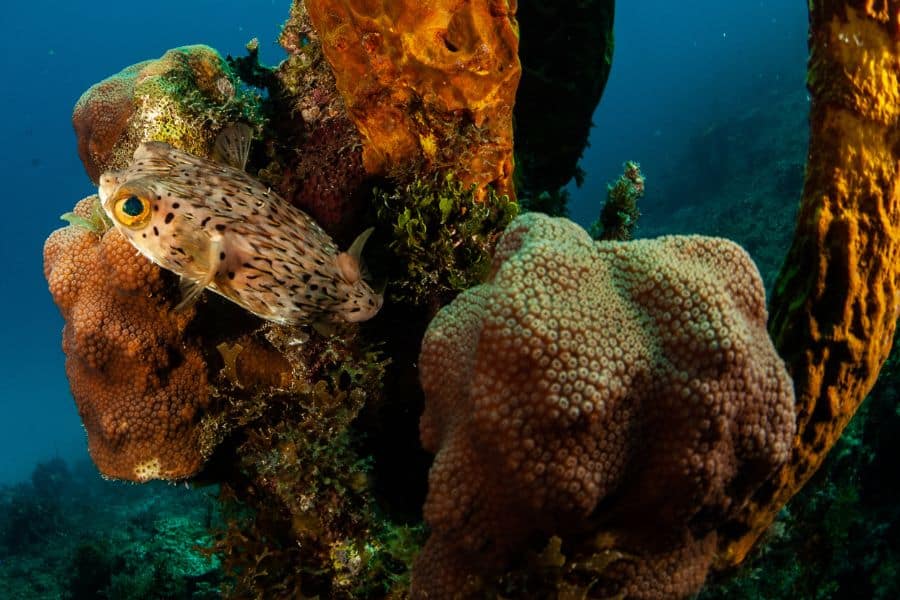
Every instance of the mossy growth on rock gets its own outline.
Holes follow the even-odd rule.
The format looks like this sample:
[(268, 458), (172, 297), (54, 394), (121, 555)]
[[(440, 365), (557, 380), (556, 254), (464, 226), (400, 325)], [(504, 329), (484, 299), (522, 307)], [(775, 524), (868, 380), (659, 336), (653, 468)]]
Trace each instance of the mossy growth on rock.
[(112, 226), (112, 222), (103, 210), (98, 196), (92, 196), (90, 216), (86, 217), (79, 215), (72, 211), (67, 212), (60, 216), (60, 219), (67, 222), (71, 225), (80, 227), (101, 236)]
[(358, 450), (360, 432), (355, 424), (363, 407), (378, 406), (387, 362), (383, 355), (351, 330), (326, 335), (268, 324), (232, 344), (221, 344), (222, 365), (216, 381), (225, 411), (207, 425), (208, 433), (223, 440), (209, 465), (210, 476), (223, 469), (230, 472), (220, 494), (226, 521), (210, 553), (220, 556), (229, 581), (224, 591), (226, 597), (288, 597), (355, 598), (384, 597), (407, 586), (406, 574), (424, 535), (415, 529), (393, 524), (382, 516), (370, 487), (373, 474), (371, 459)]
[(94, 85), (81, 96), (73, 110), (73, 125), (78, 139), (79, 155), (91, 180), (97, 181), (101, 173), (107, 170), (124, 168), (130, 164), (135, 150), (141, 142), (150, 140), (163, 142), (200, 156), (209, 156), (219, 131), (232, 122), (246, 122), (259, 132), (264, 122), (261, 95), (239, 78), (215, 49), (204, 45), (193, 45), (168, 50), (162, 57), (133, 65)]
[(438, 175), (431, 179), (416, 179), (391, 191), (376, 190), (377, 219), (392, 231), (392, 241), (387, 245), (394, 258), (387, 293), (390, 300), (425, 305), (442, 304), (458, 292), (483, 281), (490, 267), (492, 250), (497, 238), (519, 211), (518, 205), (507, 197), (499, 195), (490, 188), (478, 190), (474, 185), (468, 186), (450, 175)]

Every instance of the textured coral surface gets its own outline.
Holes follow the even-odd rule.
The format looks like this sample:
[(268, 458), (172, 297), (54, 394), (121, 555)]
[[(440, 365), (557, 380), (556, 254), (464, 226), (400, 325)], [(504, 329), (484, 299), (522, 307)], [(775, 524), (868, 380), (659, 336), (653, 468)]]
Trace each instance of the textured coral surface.
[(810, 4), (810, 57), (808, 83), (811, 97), (809, 154), (805, 183), (794, 240), (774, 289), (771, 333), (795, 380), (797, 395), (797, 435), (793, 441), (791, 459), (756, 496), (731, 529), (735, 534), (722, 541), (721, 566), (739, 563), (782, 508), (818, 468), (873, 385), (890, 350), (900, 309), (900, 128), (900, 81), (895, 75), (900, 69), (900, 8), (895, 3), (829, 0)]
[(381, 4), (356, 0), (308, 0), (305, 4), (321, 42), (323, 50), (336, 75), (337, 86), (363, 139), (363, 161), (368, 172), (378, 174), (422, 161), (440, 169), (451, 168), (465, 183), (493, 184), (500, 193), (512, 194), (512, 109), (520, 72), (514, 2), (479, 0), (464, 3), (441, 0), (434, 2), (407, 1)]
[[(53, 232), (44, 247), (44, 271), (53, 297), (66, 322), (63, 337), (67, 376), (87, 433), (91, 457), (105, 476), (137, 481), (160, 478), (175, 479), (193, 475), (202, 464), (198, 424), (202, 410), (207, 406), (206, 364), (198, 346), (184, 334), (193, 311), (172, 312), (162, 271), (140, 255), (117, 231), (110, 229), (103, 236), (74, 224)], [(88, 220), (97, 197), (89, 197), (80, 202), (74, 212)]]
[(237, 79), (218, 52), (208, 46), (196, 45), (172, 49), (158, 59), (145, 61), (128, 67), (88, 89), (77, 102), (73, 112), (73, 123), (78, 141), (79, 155), (91, 179), (96, 182), (102, 172), (112, 169), (122, 169), (130, 163), (134, 151), (140, 142), (150, 140), (167, 142), (178, 148), (203, 156), (208, 156), (220, 128), (232, 120), (254, 121), (256, 99), (242, 90)]
[[(412, 573), (414, 597), (447, 598), (476, 576), (504, 566), (529, 535), (540, 532), (583, 532), (587, 527), (608, 534), (595, 550), (613, 549), (627, 556), (603, 570), (595, 590), (646, 598), (665, 598), (692, 593), (703, 583), (715, 546), (717, 524), (738, 509), (762, 478), (787, 459), (794, 429), (792, 384), (767, 335), (763, 288), (756, 268), (742, 249), (723, 239), (677, 236), (633, 242), (593, 242), (584, 230), (569, 221), (531, 213), (515, 219), (500, 240), (489, 282), (465, 292), (435, 317), (426, 334), (420, 358), (420, 372), (427, 403), (420, 427), (423, 446), (436, 453), (424, 515), (433, 531)], [(603, 501), (602, 511), (585, 521)]]

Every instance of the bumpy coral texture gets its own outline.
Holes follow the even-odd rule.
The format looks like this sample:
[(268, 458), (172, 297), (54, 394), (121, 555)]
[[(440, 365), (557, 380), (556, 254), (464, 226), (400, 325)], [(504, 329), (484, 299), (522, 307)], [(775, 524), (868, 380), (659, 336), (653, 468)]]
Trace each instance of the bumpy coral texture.
[(238, 80), (218, 52), (209, 46), (195, 45), (168, 50), (161, 58), (142, 62), (131, 66), (91, 87), (79, 99), (73, 111), (73, 123), (78, 141), (79, 155), (91, 179), (96, 182), (103, 171), (123, 168), (128, 165), (138, 144), (147, 140), (163, 141), (183, 150), (206, 157), (220, 129), (230, 121), (242, 120), (252, 122), (256, 120), (257, 100), (243, 90)]
[(424, 515), (433, 532), (414, 567), (413, 597), (446, 598), (507, 566), (519, 546), (535, 533), (583, 534), (603, 531), (607, 546), (626, 556), (602, 571), (594, 591), (640, 598), (666, 598), (687, 595), (703, 584), (715, 547), (716, 525), (738, 508), (763, 477), (787, 459), (794, 426), (792, 384), (766, 333), (764, 291), (756, 268), (741, 247), (722, 239), (677, 236), (630, 242), (593, 242), (584, 230), (569, 221), (531, 213), (517, 218), (500, 239), (489, 281), (462, 294), (434, 318), (424, 339), (419, 367), (427, 404), (419, 426), (424, 447), (436, 453)]
[[(195, 473), (203, 463), (197, 424), (208, 402), (206, 366), (199, 347), (184, 334), (194, 310), (172, 313), (162, 270), (137, 254), (132, 246), (113, 228), (101, 236), (79, 226), (68, 226), (52, 233), (44, 246), (44, 271), (53, 297), (66, 322), (63, 337), (67, 376), (87, 433), (91, 457), (105, 476), (135, 481), (184, 478)], [(79, 202), (75, 213), (89, 219), (95, 196)]]

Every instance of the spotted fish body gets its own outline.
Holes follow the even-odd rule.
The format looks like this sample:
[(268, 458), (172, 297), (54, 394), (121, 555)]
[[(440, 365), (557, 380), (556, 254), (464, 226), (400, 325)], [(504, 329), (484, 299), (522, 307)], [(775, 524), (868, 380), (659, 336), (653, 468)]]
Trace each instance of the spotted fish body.
[(205, 288), (222, 295), (264, 319), (286, 324), (331, 321), (364, 321), (377, 314), (383, 300), (361, 277), (359, 258), (362, 243), (355, 243), (349, 252), (340, 252), (332, 239), (311, 218), (238, 168), (194, 156), (161, 142), (145, 142), (136, 149), (131, 166), (121, 171), (103, 173), (98, 192), (104, 209), (116, 227), (147, 259), (181, 276), (193, 289), (185, 298), (190, 301)]

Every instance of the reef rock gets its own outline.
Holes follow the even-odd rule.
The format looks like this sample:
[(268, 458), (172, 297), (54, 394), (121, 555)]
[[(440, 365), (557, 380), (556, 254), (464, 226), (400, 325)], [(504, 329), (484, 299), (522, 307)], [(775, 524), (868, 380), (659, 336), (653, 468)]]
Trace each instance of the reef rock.
[(676, 598), (696, 591), (704, 581), (716, 547), (717, 525), (740, 508), (761, 481), (788, 458), (794, 429), (792, 384), (767, 334), (764, 290), (757, 270), (743, 249), (726, 240), (694, 236), (675, 236), (630, 242), (593, 242), (584, 230), (569, 221), (530, 213), (515, 219), (500, 239), (488, 281), (463, 293), (436, 316), (426, 332), (419, 363), (426, 404), (420, 427), (422, 444), (435, 454), (424, 513), (432, 533), (413, 569), (413, 598), (446, 598), (505, 568), (527, 540), (539, 533), (590, 537), (587, 549), (575, 547), (573, 561), (599, 551), (615, 552), (618, 558), (596, 573), (592, 593), (640, 598)]
[(128, 67), (88, 89), (77, 102), (73, 114), (73, 123), (78, 141), (79, 155), (90, 178), (96, 182), (103, 171), (122, 169), (130, 163), (135, 149), (143, 141), (162, 141), (196, 155), (208, 156), (219, 131), (229, 122), (240, 121), (257, 124), (259, 120), (259, 99), (245, 89), (217, 51), (203, 44), (170, 49), (159, 59), (145, 61)]

